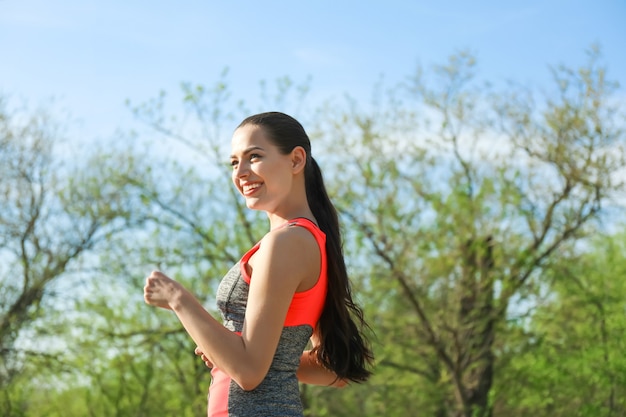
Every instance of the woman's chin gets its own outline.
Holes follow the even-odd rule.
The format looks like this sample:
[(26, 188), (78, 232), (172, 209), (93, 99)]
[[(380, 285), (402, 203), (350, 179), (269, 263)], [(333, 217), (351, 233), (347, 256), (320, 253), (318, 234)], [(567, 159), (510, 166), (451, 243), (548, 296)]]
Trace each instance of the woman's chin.
[(246, 201), (246, 205), (249, 209), (256, 210), (262, 210), (262, 208), (261, 208), (258, 200), (257, 199), (247, 198)]

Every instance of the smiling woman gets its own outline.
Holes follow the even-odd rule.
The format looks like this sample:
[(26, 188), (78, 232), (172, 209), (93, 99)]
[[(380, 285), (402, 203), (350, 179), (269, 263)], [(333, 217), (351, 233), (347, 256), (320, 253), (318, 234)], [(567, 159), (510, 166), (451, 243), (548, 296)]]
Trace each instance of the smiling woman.
[[(303, 409), (300, 399), (298, 382), (339, 387), (351, 381), (362, 382), (369, 378), (373, 354), (362, 332), (365, 323), (361, 309), (354, 303), (341, 248), (341, 238), (337, 214), (327, 194), (319, 167), (312, 156), (309, 138), (299, 122), (284, 113), (270, 112), (249, 117), (240, 124), (233, 135), (231, 159), (233, 181), (249, 208), (267, 212), (270, 226), (269, 232), (228, 271), (218, 288), (217, 301), (224, 323), (216, 321), (189, 291), (157, 270), (147, 278), (143, 296), (148, 304), (173, 310), (197, 346), (196, 352), (210, 368), (213, 377), (209, 395), (208, 416), (303, 416)], [(304, 351), (310, 340), (312, 349)]]
[[(231, 157), (231, 164), (233, 168), (232, 178), (235, 185), (246, 199), (247, 206), (252, 209), (265, 210), (271, 218), (277, 215), (283, 218), (290, 216), (281, 212), (282, 208), (273, 206), (279, 204), (286, 210), (299, 206), (299, 201), (306, 201), (303, 175), (284, 175), (290, 173), (302, 172), (306, 162), (306, 151), (301, 147), (294, 148), (292, 152), (284, 154), (269, 140), (261, 127), (254, 125), (244, 125), (237, 129), (233, 137), (232, 143), (233, 153)], [(294, 186), (293, 181), (302, 181), (298, 186)], [(297, 210), (304, 210), (303, 214), (308, 214), (303, 206)]]

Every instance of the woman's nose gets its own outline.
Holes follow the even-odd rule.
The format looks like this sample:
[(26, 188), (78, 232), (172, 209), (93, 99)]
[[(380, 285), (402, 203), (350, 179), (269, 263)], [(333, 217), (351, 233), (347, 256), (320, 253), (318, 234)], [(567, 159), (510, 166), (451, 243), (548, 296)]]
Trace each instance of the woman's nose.
[(249, 173), (249, 167), (244, 163), (238, 163), (234, 171), (234, 174), (236, 178), (241, 178), (247, 176)]

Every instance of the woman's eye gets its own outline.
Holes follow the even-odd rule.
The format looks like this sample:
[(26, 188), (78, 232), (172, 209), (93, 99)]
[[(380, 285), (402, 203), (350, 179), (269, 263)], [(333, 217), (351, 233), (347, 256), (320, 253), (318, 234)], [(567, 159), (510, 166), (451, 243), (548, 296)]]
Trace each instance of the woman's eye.
[(251, 154), (250, 157), (251, 160), (260, 158), (261, 156), (258, 154)]
[(234, 160), (233, 159), (230, 163), (231, 167), (236, 167), (236, 166), (238, 163), (238, 161)]

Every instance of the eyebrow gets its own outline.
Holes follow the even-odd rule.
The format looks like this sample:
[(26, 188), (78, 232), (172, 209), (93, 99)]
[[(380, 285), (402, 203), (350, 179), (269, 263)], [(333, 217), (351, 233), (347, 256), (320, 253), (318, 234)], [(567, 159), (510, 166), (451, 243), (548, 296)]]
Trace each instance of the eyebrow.
[[(264, 151), (265, 150), (261, 147), (257, 146), (250, 146), (243, 151), (243, 155), (246, 155), (253, 151), (258, 150)], [(231, 154), (230, 159), (235, 159), (236, 157), (236, 156)]]

